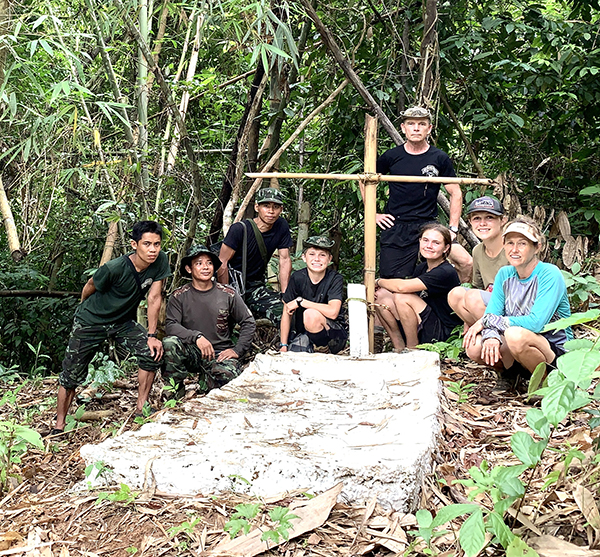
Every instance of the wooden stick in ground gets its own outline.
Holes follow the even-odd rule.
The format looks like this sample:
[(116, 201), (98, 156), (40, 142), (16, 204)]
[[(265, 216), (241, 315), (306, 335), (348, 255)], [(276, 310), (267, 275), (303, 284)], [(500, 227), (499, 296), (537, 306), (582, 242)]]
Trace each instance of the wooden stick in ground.
[[(376, 263), (376, 215), (377, 181), (367, 178), (365, 182), (364, 203), (364, 220), (365, 224), (364, 237), (364, 279), (366, 290), (367, 305), (372, 308), (374, 303)], [(365, 136), (364, 168), (366, 176), (376, 175), (377, 143), (377, 119), (367, 114), (365, 118), (365, 124), (364, 128)], [(374, 316), (372, 312), (368, 312), (368, 325), (369, 347), (370, 352), (374, 353)]]
[[(389, 182), (428, 183), (451, 184), (479, 184), (491, 186), (495, 183), (492, 179), (483, 178), (437, 177), (415, 176), (384, 175), (372, 173), (369, 178), (376, 181)], [(335, 180), (364, 180), (364, 174), (306, 173), (260, 172), (262, 173), (247, 173), (246, 175), (251, 178), (261, 179), (274, 177), (277, 178), (302, 179), (312, 179)]]
[(0, 209), (4, 223), (10, 252), (12, 257), (15, 262), (19, 262), (25, 257), (25, 253), (22, 251), (13, 215), (1, 177), (0, 178)]
[[(349, 82), (346, 78), (335, 91), (331, 93), (324, 102), (311, 112), (289, 138), (277, 151), (262, 168), (262, 172), (264, 173), (271, 169), (284, 151), (290, 146), (312, 120), (325, 108), (332, 103), (340, 92), (345, 88)], [(253, 183), (245, 197), (236, 215), (234, 222), (238, 222), (242, 220), (247, 206), (254, 195), (262, 183), (263, 177), (255, 179)], [(270, 174), (265, 177), (272, 177)], [(253, 177), (248, 174), (247, 176)]]

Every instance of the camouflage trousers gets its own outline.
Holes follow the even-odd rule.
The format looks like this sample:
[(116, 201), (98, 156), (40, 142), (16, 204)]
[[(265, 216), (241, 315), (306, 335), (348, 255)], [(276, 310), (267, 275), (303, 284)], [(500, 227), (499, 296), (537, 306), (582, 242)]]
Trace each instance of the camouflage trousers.
[(96, 353), (100, 351), (103, 344), (109, 338), (114, 339), (119, 356), (130, 354), (136, 357), (138, 366), (145, 371), (156, 372), (161, 366), (161, 361), (154, 360), (147, 343), (148, 339), (146, 329), (138, 323), (132, 320), (119, 324), (96, 325), (92, 326), (84, 325), (75, 319), (62, 365), (62, 372), (59, 377), (59, 384), (67, 389), (74, 389), (85, 381), (88, 371), (88, 367)]
[(279, 327), (283, 310), (283, 303), (281, 299), (281, 293), (275, 291), (270, 288), (262, 281), (253, 281), (246, 284), (246, 292), (244, 298), (246, 304), (256, 318), (266, 318), (272, 321), (275, 326)]
[(182, 386), (185, 378), (190, 374), (197, 373), (200, 391), (206, 393), (215, 388), (219, 388), (242, 373), (238, 359), (228, 359), (218, 363), (216, 359), (209, 360), (205, 359), (196, 345), (184, 343), (179, 337), (170, 336), (163, 339), (164, 359), (162, 374), (165, 385), (169, 385), (171, 378), (176, 386)]

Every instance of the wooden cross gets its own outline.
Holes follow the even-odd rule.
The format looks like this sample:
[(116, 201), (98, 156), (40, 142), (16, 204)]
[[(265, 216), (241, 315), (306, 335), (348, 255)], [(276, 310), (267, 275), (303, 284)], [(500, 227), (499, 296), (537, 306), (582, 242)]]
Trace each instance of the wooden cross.
[[(275, 178), (337, 180), (355, 180), (364, 182), (364, 220), (365, 224), (364, 239), (364, 281), (368, 307), (372, 308), (374, 303), (376, 263), (376, 236), (377, 232), (376, 215), (377, 183), (382, 182), (443, 183), (492, 185), (494, 180), (475, 178), (455, 178), (441, 177), (380, 175), (376, 173), (377, 147), (377, 118), (366, 114), (365, 126), (364, 174), (335, 174), (270, 172), (264, 173), (246, 173), (249, 178)], [(373, 353), (374, 345), (374, 312), (368, 312), (369, 318), (368, 330), (369, 334), (369, 348)]]

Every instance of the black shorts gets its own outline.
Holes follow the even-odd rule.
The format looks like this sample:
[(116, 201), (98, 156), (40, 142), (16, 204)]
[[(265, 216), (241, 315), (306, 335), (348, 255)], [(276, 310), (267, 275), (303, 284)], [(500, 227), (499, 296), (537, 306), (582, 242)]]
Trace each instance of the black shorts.
[(381, 278), (405, 278), (413, 276), (419, 253), (419, 237), (422, 226), (428, 221), (400, 221), (397, 217), (394, 225), (390, 228), (382, 231), (380, 237), (380, 258), (379, 273)]
[[(451, 334), (443, 324), (429, 305), (427, 305), (419, 315), (421, 321), (418, 326), (417, 331), (419, 344), (424, 344), (447, 340)], [(401, 335), (405, 340), (405, 336), (401, 322), (398, 319), (397, 322)]]
[(343, 324), (337, 321), (326, 318), (327, 325), (329, 329), (325, 328), (317, 333), (306, 332), (307, 335), (311, 342), (316, 346), (329, 346), (333, 354), (336, 354), (345, 347), (348, 337), (348, 333)]

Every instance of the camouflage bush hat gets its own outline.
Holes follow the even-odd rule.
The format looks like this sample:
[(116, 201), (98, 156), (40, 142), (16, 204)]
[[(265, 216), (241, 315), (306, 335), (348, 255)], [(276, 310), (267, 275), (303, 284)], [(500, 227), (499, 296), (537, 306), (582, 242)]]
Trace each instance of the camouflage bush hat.
[(502, 204), (498, 200), (488, 196), (483, 196), (472, 201), (469, 205), (467, 209), (467, 215), (468, 215), (474, 212), (487, 212), (497, 216), (501, 216), (504, 215), (504, 209)]
[(257, 192), (255, 200), (256, 204), (271, 202), (283, 205), (283, 197), (280, 190), (273, 188), (263, 188)]
[(180, 267), (180, 273), (182, 277), (191, 278), (191, 274), (184, 268), (187, 266), (191, 266), (193, 259), (200, 255), (204, 254), (210, 256), (213, 263), (215, 272), (220, 268), (221, 262), (217, 255), (205, 246), (200, 244), (190, 247), (187, 251), (186, 256), (182, 259)]
[(307, 239), (303, 241), (303, 249), (306, 250), (312, 247), (329, 251), (331, 250), (335, 243), (334, 241), (325, 236), (312, 236)]
[(417, 107), (411, 107), (405, 110), (401, 115), (403, 121), (409, 118), (427, 118), (431, 123), (432, 117), (431, 112), (427, 108), (421, 107), (415, 106)]

